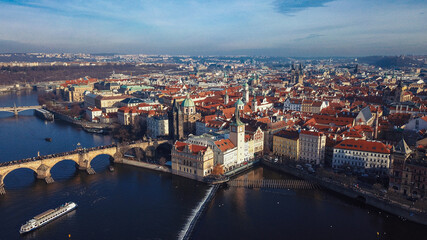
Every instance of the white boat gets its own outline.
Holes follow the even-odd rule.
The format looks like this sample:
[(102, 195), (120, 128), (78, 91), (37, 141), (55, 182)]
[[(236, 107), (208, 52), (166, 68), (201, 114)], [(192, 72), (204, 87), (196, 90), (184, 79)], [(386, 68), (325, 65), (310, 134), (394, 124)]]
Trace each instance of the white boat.
[(23, 234), (29, 232), (42, 226), (48, 223), (73, 210), (77, 207), (77, 204), (73, 202), (68, 202), (54, 209), (51, 209), (44, 212), (36, 216), (23, 225), (22, 225), (20, 230), (20, 234)]

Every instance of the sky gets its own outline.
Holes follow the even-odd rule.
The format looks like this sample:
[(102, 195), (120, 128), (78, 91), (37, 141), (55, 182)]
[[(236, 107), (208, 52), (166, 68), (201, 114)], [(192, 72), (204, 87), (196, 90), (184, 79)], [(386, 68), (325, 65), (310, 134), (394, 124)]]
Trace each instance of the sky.
[(157, 54), (186, 55), (251, 55), (313, 57), (324, 56), (347, 56), (427, 54), (427, 0), (421, 0), (56, 0), (0, 0), (0, 52), (6, 53), (17, 52), (57, 52), (90, 53)]

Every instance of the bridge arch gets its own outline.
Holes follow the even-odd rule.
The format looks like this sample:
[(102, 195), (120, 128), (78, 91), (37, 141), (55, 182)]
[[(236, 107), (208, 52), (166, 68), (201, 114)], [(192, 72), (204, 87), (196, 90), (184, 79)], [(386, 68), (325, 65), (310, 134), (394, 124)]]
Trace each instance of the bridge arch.
[(90, 159), (87, 164), (88, 168), (93, 168), (92, 164), (93, 160), (97, 161), (95, 159), (101, 156), (108, 156), (109, 158), (110, 165), (114, 160), (114, 154), (108, 153), (100, 153), (98, 154), (97, 154), (90, 158)]
[(26, 166), (25, 167), (21, 167), (12, 169), (5, 172), (0, 175), (0, 186), (3, 185), (4, 185), (4, 181), (8, 175), (12, 172), (16, 171), (17, 170), (24, 169), (28, 169), (32, 170), (35, 174), (36, 176), (37, 174), (37, 168)]
[(147, 161), (147, 148), (143, 148), (139, 146), (129, 146), (131, 147), (127, 147), (120, 150), (122, 157), (127, 158), (132, 158), (132, 157), (129, 156), (133, 156), (133, 159), (133, 160), (142, 161)]
[(168, 142), (165, 142), (160, 144), (155, 147), (155, 153), (154, 151), (155, 158), (157, 162), (158, 163), (162, 165), (166, 163), (167, 161), (171, 161), (171, 156), (172, 144)]
[[(35, 110), (37, 108), (29, 108), (27, 109), (18, 109), (17, 112), (18, 113), (31, 110)], [(15, 112), (13, 111), (9, 111), (13, 113)]]
[[(52, 164), (49, 169), (49, 176), (51, 176), (52, 172), (55, 176), (52, 176), (53, 180), (54, 179), (59, 177), (56, 175), (56, 171), (51, 171), (56, 169), (54, 168), (59, 166), (58, 165), (66, 164), (66, 162), (73, 162), (75, 164), (75, 168), (78, 168), (79, 164), (77, 160), (70, 158), (65, 158), (60, 160), (59, 160)], [(61, 178), (63, 178), (62, 176)], [(56, 178), (53, 178), (54, 177)]]

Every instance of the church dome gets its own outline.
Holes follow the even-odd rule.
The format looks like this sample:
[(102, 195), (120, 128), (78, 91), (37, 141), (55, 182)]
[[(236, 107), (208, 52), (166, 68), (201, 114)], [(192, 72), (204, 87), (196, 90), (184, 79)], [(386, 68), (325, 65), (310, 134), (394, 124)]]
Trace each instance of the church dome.
[(245, 105), (240, 98), (236, 101), (235, 105), (236, 103), (236, 106), (244, 106)]
[(193, 107), (195, 106), (194, 101), (190, 98), (187, 97), (182, 103), (181, 106), (184, 107)]

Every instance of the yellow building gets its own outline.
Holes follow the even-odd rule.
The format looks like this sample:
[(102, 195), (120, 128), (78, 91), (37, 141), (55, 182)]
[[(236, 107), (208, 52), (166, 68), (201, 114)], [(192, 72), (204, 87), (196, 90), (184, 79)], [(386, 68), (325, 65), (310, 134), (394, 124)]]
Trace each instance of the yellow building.
[(93, 86), (91, 85), (71, 85), (65, 92), (65, 97), (67, 101), (74, 102), (80, 102), (84, 101), (84, 92), (87, 91), (91, 91), (93, 90)]
[(173, 146), (171, 154), (172, 160), (172, 173), (177, 175), (196, 180), (202, 181), (204, 177), (210, 175), (212, 172), (214, 164), (214, 155), (212, 150), (210, 147), (176, 141), (175, 145)]
[(279, 156), (280, 156), (286, 159), (295, 160), (295, 161), (299, 159), (300, 152), (299, 141), (299, 133), (295, 131), (289, 131), (283, 130), (273, 135), (273, 151), (274, 155)]

